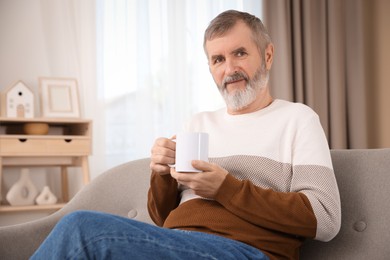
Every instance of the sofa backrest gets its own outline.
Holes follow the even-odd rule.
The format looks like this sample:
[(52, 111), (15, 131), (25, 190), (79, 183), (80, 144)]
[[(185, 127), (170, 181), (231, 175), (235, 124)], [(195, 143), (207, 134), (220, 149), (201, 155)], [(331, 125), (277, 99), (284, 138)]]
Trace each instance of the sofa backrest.
[[(327, 259), (338, 260), (352, 259), (356, 260), (363, 259), (390, 259), (390, 247), (388, 244), (390, 237), (390, 149), (363, 149), (359, 150), (331, 150), (331, 155), (334, 169), (340, 192), (342, 212), (342, 225), (339, 233), (331, 242), (322, 242), (311, 240), (306, 241), (301, 251), (301, 259), (306, 260), (318, 260)], [(149, 161), (142, 160), (137, 162), (132, 162), (131, 173), (136, 174), (135, 169), (145, 175), (143, 168), (149, 166)], [(151, 222), (146, 210), (141, 206), (143, 202), (134, 208), (139, 212), (135, 218), (147, 222)], [(142, 184), (138, 183), (136, 187), (140, 189), (138, 194), (143, 192), (147, 183)], [(142, 200), (147, 200), (142, 195)]]
[[(388, 243), (390, 237), (390, 149), (364, 149), (360, 150), (330, 150), (334, 169), (340, 192), (342, 212), (342, 225), (339, 233), (331, 242), (322, 242), (311, 240), (306, 241), (301, 251), (301, 260), (320, 260), (324, 259), (341, 260), (352, 259), (356, 260), (363, 259), (390, 259), (390, 247)], [(128, 208), (116, 213), (129, 216), (134, 215), (136, 219), (151, 223), (147, 210), (142, 206), (147, 204), (145, 190), (148, 185), (147, 171), (149, 164), (149, 159), (132, 162), (125, 166), (128, 171), (136, 175), (134, 179), (144, 179), (136, 184), (132, 182), (123, 184), (128, 190), (137, 191), (132, 193), (128, 198), (122, 198), (126, 201), (131, 201), (132, 208), (128, 214)], [(134, 193), (139, 197), (134, 201)], [(135, 209), (138, 214), (133, 214)], [(117, 184), (112, 187), (118, 188)]]
[[(340, 233), (331, 242), (306, 241), (301, 251), (301, 260), (319, 260), (326, 259), (339, 260), (352, 259), (356, 260), (365, 259), (390, 259), (390, 247), (388, 243), (390, 239), (390, 200), (390, 149), (373, 149), (369, 150), (332, 150), (331, 155), (340, 192), (342, 212), (342, 223)], [(63, 208), (50, 216), (28, 223), (0, 228), (0, 259), (26, 259), (32, 254), (47, 235), (56, 222), (64, 215), (78, 209), (86, 209), (106, 212), (136, 219), (142, 221), (152, 223), (146, 208), (147, 192), (149, 184), (149, 159), (141, 159), (118, 166), (100, 175), (84, 188)]]
[(390, 259), (390, 245), (389, 247), (390, 236), (390, 149), (368, 149), (364, 150), (331, 150), (333, 164), (340, 192), (342, 212), (342, 223), (340, 232), (331, 242), (306, 241), (301, 251), (301, 259), (341, 259)]
[[(306, 241), (301, 251), (301, 260), (319, 260), (326, 259), (339, 260), (352, 259), (356, 260), (363, 259), (390, 259), (390, 247), (388, 243), (390, 237), (390, 149), (363, 149), (361, 150), (331, 150), (332, 161), (340, 192), (342, 212), (342, 223), (340, 233), (331, 242), (322, 242), (310, 240)], [(101, 210), (151, 223), (151, 220), (146, 209), (146, 194), (149, 183), (149, 159), (133, 161), (106, 172), (105, 177), (95, 179), (92, 185), (85, 188), (83, 193), (88, 195), (79, 194), (82, 199), (76, 199), (70, 203), (69, 208), (85, 208), (95, 210)]]

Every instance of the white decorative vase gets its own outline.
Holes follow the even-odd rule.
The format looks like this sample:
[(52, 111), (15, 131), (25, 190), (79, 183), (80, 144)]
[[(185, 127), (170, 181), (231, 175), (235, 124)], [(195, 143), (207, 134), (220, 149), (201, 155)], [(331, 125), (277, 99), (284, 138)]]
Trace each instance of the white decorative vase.
[(38, 193), (37, 189), (33, 183), (30, 177), (29, 169), (25, 168), (21, 168), (21, 174), (19, 180), (11, 187), (6, 196), (7, 201), (13, 206), (17, 206), (34, 205), (34, 201)]
[(53, 194), (48, 186), (45, 186), (42, 191), (35, 200), (38, 205), (51, 205), (56, 203), (57, 201), (57, 197)]

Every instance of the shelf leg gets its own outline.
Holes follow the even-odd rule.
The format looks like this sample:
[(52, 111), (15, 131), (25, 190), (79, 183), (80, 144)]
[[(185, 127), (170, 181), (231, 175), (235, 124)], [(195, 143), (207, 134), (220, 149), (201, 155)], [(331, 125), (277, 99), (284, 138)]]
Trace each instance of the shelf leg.
[(83, 181), (84, 185), (88, 184), (90, 180), (89, 172), (89, 168), (88, 157), (86, 156), (84, 156), (80, 159), (82, 160), (81, 163), (83, 174)]
[(62, 196), (65, 203), (69, 201), (68, 183), (68, 174), (67, 167), (65, 166), (61, 166), (61, 174), (62, 192)]
[(2, 157), (0, 157), (0, 205), (2, 201), (2, 167), (3, 169), (2, 161)]

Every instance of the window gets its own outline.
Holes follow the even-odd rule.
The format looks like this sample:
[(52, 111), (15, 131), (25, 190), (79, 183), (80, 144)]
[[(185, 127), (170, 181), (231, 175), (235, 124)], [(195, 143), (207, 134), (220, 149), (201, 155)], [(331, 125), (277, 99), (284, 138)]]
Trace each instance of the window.
[(233, 9), (247, 11), (259, 17), (262, 11), (261, 1), (255, 0), (147, 0), (97, 0), (98, 75), (99, 101), (104, 107), (102, 116), (104, 131), (103, 147), (106, 157), (106, 168), (131, 160), (149, 156), (151, 147), (155, 139), (160, 136), (170, 137), (180, 130), (183, 124), (195, 113), (207, 110), (214, 110), (225, 105), (209, 72), (206, 58), (203, 49), (203, 33), (211, 19), (224, 10)]

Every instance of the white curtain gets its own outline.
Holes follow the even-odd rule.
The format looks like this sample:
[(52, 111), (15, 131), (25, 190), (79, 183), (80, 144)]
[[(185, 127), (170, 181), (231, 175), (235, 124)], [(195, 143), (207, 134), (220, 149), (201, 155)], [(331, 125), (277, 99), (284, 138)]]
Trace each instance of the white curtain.
[[(79, 96), (81, 107), (81, 117), (92, 119), (94, 124), (93, 154), (90, 158), (90, 164), (91, 176), (93, 177), (103, 169), (101, 165), (96, 163), (104, 153), (99, 153), (99, 131), (95, 131), (100, 122), (96, 118), (99, 111), (96, 96), (97, 75), (96, 64), (96, 4), (95, 0), (85, 0), (81, 1), (75, 0), (34, 0), (40, 7), (43, 40), (45, 53), (41, 58), (46, 58), (47, 70), (42, 74), (36, 76), (57, 77), (67, 77), (77, 79), (79, 91)], [(68, 176), (70, 185), (70, 195), (72, 196), (81, 188), (80, 175), (76, 174), (71, 170)], [(54, 174), (47, 174), (52, 183), (51, 186), (60, 182), (53, 179), (59, 177)], [(57, 171), (51, 168), (46, 171)], [(44, 71), (42, 67), (40, 71)], [(94, 132), (98, 132), (96, 136)]]
[(96, 176), (109, 168), (127, 161), (150, 156), (150, 150), (155, 138), (162, 136), (170, 137), (181, 130), (184, 123), (195, 113), (206, 110), (215, 110), (225, 105), (208, 70), (207, 60), (203, 50), (203, 33), (211, 19), (224, 10), (233, 9), (247, 11), (259, 17), (262, 17), (262, 3), (257, 0), (98, 0), (40, 0), (44, 35), (47, 51), (48, 66), (50, 70), (49, 76), (73, 77), (78, 79), (82, 113), (82, 117), (93, 120), (93, 154), (90, 158), (91, 178)]
[(203, 50), (203, 33), (211, 19), (221, 12), (230, 9), (245, 10), (261, 18), (261, 0), (232, 0), (228, 1), (204, 0), (97, 0), (97, 40), (98, 96), (84, 96), (84, 99), (97, 98), (97, 105), (98, 116), (93, 119), (99, 126), (100, 138), (96, 141), (103, 152), (94, 162), (102, 165), (100, 169), (106, 169), (126, 161), (149, 156), (151, 147), (155, 139), (160, 136), (170, 137), (179, 131), (184, 123), (196, 112), (215, 109), (225, 106), (208, 70), (207, 60)]
[(93, 154), (89, 159), (92, 178), (109, 168), (127, 161), (150, 156), (150, 149), (156, 137), (163, 136), (170, 137), (179, 131), (185, 122), (196, 112), (207, 110), (214, 110), (225, 105), (210, 75), (203, 49), (203, 33), (211, 19), (224, 10), (233, 9), (247, 11), (261, 18), (262, 12), (262, 3), (258, 0), (79, 0), (35, 0), (40, 2), (42, 17), (42, 25), (49, 73), (45, 76), (78, 78), (82, 117), (93, 120)]

